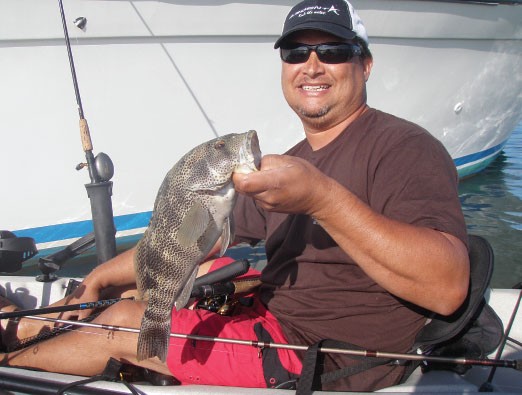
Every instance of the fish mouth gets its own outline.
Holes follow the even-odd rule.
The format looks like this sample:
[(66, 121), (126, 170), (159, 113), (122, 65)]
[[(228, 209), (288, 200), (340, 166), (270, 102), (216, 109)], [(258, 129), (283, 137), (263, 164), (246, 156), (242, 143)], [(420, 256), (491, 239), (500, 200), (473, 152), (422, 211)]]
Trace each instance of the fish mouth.
[(257, 133), (255, 130), (250, 130), (247, 134), (239, 153), (240, 159), (239, 163), (236, 167), (234, 171), (236, 173), (246, 174), (254, 172), (259, 170), (261, 161), (262, 154), (260, 148)]

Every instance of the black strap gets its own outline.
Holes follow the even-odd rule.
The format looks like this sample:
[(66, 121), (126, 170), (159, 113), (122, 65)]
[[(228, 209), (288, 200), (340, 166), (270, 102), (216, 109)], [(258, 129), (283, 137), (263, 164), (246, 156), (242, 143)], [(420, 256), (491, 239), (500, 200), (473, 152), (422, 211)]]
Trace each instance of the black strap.
[(361, 363), (353, 366), (348, 366), (334, 371), (323, 373), (322, 368), (324, 365), (324, 354), (319, 352), (320, 347), (347, 349), (353, 349), (362, 350), (362, 348), (351, 344), (329, 339), (322, 339), (309, 347), (306, 352), (303, 362), (303, 366), (300, 378), (297, 384), (297, 388), (296, 395), (311, 395), (314, 390), (320, 390), (323, 384), (354, 375), (370, 369), (377, 366), (389, 363), (391, 360), (382, 359), (367, 357), (350, 356), (350, 358), (358, 359), (362, 359)]
[(123, 364), (115, 359), (114, 358), (110, 358), (104, 370), (101, 374), (82, 380), (67, 384), (58, 390), (57, 395), (61, 395), (65, 393), (65, 391), (78, 386), (87, 384), (98, 381), (103, 381), (120, 382), (126, 386), (130, 391), (134, 395), (143, 395), (143, 392), (130, 383), (123, 379), (121, 373), (123, 368)]
[(319, 374), (317, 374), (317, 367), (318, 351), (320, 346), (323, 341), (322, 340), (315, 343), (308, 347), (307, 351), (303, 360), (303, 365), (300, 378), (297, 384), (297, 388), (296, 395), (308, 395), (312, 394), (313, 389), (318, 387)]
[(377, 366), (383, 365), (387, 363), (391, 362), (391, 360), (379, 360), (374, 358), (366, 357), (367, 359), (363, 360), (358, 365), (346, 367), (331, 372), (323, 373), (321, 376), (321, 384), (332, 382), (344, 377), (348, 377), (362, 372), (370, 369)]

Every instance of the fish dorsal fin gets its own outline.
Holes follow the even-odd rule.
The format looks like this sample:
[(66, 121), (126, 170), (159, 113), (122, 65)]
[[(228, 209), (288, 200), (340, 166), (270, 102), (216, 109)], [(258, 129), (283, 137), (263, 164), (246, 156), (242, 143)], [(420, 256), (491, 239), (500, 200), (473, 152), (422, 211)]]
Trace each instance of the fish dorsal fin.
[(199, 202), (195, 201), (185, 216), (178, 231), (177, 238), (180, 245), (187, 247), (194, 245), (203, 234), (207, 228), (210, 222), (212, 217), (208, 209)]
[(235, 226), (234, 219), (232, 211), (229, 216), (225, 220), (223, 226), (221, 237), (221, 245), (220, 256), (224, 255), (229, 245), (233, 242), (235, 235)]
[(199, 267), (199, 265), (196, 265), (193, 270), (181, 293), (177, 299), (175, 300), (174, 305), (177, 311), (178, 311), (186, 306), (190, 298)]

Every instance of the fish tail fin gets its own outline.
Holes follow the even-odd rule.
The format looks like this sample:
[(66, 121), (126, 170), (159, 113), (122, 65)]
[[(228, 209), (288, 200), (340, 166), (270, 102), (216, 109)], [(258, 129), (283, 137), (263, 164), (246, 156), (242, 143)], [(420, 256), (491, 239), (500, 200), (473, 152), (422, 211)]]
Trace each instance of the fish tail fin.
[(147, 309), (141, 323), (141, 327), (138, 339), (137, 352), (137, 359), (139, 361), (157, 356), (162, 362), (166, 362), (170, 337), (170, 316), (168, 316), (166, 320), (153, 320), (148, 317), (147, 313)]

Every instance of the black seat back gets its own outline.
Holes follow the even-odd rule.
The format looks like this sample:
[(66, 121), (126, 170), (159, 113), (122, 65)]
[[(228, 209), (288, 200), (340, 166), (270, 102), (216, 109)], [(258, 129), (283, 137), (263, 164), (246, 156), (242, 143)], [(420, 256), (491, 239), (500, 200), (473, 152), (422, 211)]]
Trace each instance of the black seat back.
[(490, 282), (493, 271), (494, 261), (494, 256), (492, 248), (489, 242), (483, 237), (470, 234), (469, 238), (470, 282), (468, 295), (464, 303), (456, 312), (449, 316), (434, 315), (430, 323), (425, 326), (419, 333), (416, 338), (414, 349), (420, 348), (432, 345), (443, 343), (453, 338), (459, 334), (479, 311), (485, 302), (484, 299), (484, 294)]
[[(494, 258), (493, 251), (488, 241), (482, 237), (470, 235), (469, 240), (470, 274), (470, 282), (468, 295), (464, 303), (456, 312), (449, 316), (434, 315), (431, 321), (418, 334), (413, 349), (432, 356), (475, 358), (485, 358), (498, 347), (503, 335), (503, 326), (502, 322), (495, 312), (486, 302), (484, 295), (489, 285), (493, 270)], [(422, 366), (424, 372), (431, 370), (450, 370), (462, 375), (472, 366), (452, 363), (425, 362)], [(403, 378), (404, 382), (418, 364), (411, 364)]]

